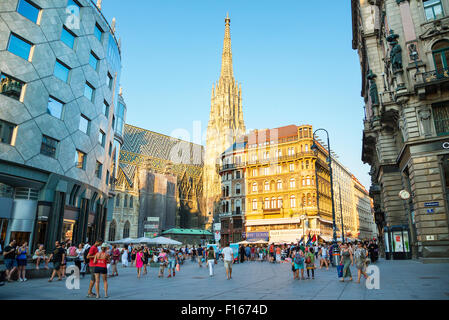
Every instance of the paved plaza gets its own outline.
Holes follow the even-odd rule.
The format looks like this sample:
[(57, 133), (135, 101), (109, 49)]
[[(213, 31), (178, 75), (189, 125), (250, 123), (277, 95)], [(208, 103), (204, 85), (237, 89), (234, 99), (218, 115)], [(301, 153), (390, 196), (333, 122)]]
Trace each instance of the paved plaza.
[[(210, 277), (207, 269), (189, 261), (184, 264), (174, 278), (157, 278), (158, 268), (149, 268), (149, 274), (137, 280), (135, 267), (119, 268), (119, 277), (109, 278), (109, 291), (110, 299), (145, 299), (230, 300), (234, 299), (251, 300), (303, 300), (326, 299), (345, 299), (352, 300), (381, 299), (394, 300), (398, 299), (435, 300), (449, 299), (449, 264), (423, 264), (417, 261), (389, 261), (381, 260), (376, 264), (380, 270), (380, 289), (367, 289), (364, 284), (352, 282), (339, 283), (335, 268), (316, 270), (315, 280), (293, 281), (290, 264), (273, 264), (265, 262), (248, 262), (234, 265), (233, 280), (226, 280), (223, 264), (215, 265), (215, 277)], [(49, 284), (46, 279), (32, 279), (25, 282), (11, 282), (0, 288), (0, 299), (85, 300), (90, 276), (80, 281), (80, 290), (68, 290), (65, 285), (65, 281), (55, 281)], [(357, 270), (351, 266), (353, 277)]]

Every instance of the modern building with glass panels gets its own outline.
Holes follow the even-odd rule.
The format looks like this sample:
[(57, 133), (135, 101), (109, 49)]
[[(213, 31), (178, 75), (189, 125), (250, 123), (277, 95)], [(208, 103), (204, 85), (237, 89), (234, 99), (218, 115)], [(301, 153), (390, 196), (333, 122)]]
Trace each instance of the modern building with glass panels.
[(359, 53), (362, 78), (361, 92), (365, 105), (362, 160), (370, 165), (372, 182), (370, 193), (374, 200), (375, 216), (385, 257), (394, 259), (419, 258), (426, 262), (449, 261), (449, 45), (449, 0), (385, 0), (367, 1), (351, 0), (352, 9), (353, 39), (352, 47)]
[(79, 243), (104, 238), (108, 209), (111, 205), (120, 149), (123, 142), (122, 134), (125, 117), (125, 104), (119, 88), (121, 69), (121, 49), (115, 35), (115, 26), (109, 24), (93, 0), (0, 0), (0, 241), (4, 244), (15, 238), (19, 243), (27, 241), (33, 249), (40, 243), (51, 249), (57, 239)]

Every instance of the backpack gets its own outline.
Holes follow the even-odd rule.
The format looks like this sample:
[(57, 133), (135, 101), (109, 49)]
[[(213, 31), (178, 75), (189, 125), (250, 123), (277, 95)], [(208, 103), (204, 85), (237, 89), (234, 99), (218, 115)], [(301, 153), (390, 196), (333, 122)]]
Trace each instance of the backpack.
[(73, 246), (69, 248), (69, 256), (73, 256), (72, 257), (77, 255), (76, 251), (76, 247), (74, 246)]
[(303, 263), (303, 259), (300, 255), (299, 253), (295, 255), (294, 259), (294, 263), (299, 265)]
[(306, 264), (310, 264), (311, 262), (311, 257), (309, 256), (307, 256), (305, 262)]

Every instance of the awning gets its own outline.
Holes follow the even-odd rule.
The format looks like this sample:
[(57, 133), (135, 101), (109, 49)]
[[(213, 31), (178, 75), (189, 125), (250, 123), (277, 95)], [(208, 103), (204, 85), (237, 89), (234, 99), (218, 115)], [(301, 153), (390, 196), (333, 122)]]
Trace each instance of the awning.
[(324, 241), (328, 242), (332, 241), (332, 237), (324, 235), (320, 235), (318, 236), (324, 240)]

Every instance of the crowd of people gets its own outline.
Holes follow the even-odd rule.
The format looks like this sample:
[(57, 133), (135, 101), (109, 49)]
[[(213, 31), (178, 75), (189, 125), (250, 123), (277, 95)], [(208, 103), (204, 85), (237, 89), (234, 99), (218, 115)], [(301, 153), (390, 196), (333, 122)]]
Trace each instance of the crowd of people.
[[(315, 268), (329, 270), (330, 265), (338, 268), (342, 283), (348, 278), (352, 282), (351, 265), (356, 267), (358, 272), (357, 280), (359, 284), (361, 276), (367, 277), (365, 270), (368, 263), (374, 263), (379, 257), (377, 241), (363, 242), (327, 244), (312, 243), (255, 245), (240, 245), (236, 254), (228, 245), (223, 248), (211, 245), (205, 246), (183, 246), (178, 248), (170, 247), (150, 247), (140, 244), (128, 244), (120, 248), (116, 244), (111, 245), (99, 240), (92, 244), (86, 243), (75, 244), (68, 242), (55, 241), (55, 248), (48, 253), (43, 245), (39, 245), (32, 256), (29, 251), (27, 241), (18, 246), (14, 239), (2, 249), (6, 270), (6, 281), (11, 282), (14, 274), (17, 269), (19, 282), (27, 281), (26, 274), (27, 258), (31, 255), (34, 268), (38, 270), (43, 263), (45, 269), (49, 269), (49, 262), (52, 262), (53, 270), (48, 281), (52, 282), (57, 275), (58, 281), (62, 281), (66, 276), (66, 266), (69, 261), (77, 266), (83, 279), (87, 272), (91, 275), (87, 297), (92, 298), (100, 298), (100, 282), (103, 281), (104, 298), (108, 298), (108, 277), (117, 277), (119, 274), (117, 266), (121, 263), (122, 268), (135, 267), (137, 271), (137, 279), (147, 274), (149, 265), (159, 267), (158, 277), (163, 279), (166, 268), (168, 273), (167, 278), (175, 277), (176, 273), (186, 261), (191, 261), (201, 268), (205, 265), (209, 270), (209, 276), (214, 277), (214, 267), (219, 261), (223, 262), (228, 280), (232, 279), (232, 265), (237, 262), (242, 263), (249, 261), (254, 261), (276, 263), (291, 263), (294, 280), (305, 280), (305, 269), (308, 279), (315, 279)], [(339, 256), (337, 263), (332, 258), (338, 250)]]

